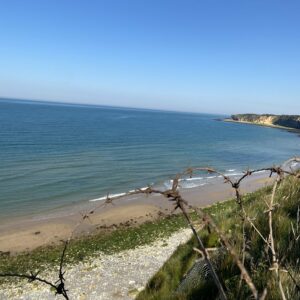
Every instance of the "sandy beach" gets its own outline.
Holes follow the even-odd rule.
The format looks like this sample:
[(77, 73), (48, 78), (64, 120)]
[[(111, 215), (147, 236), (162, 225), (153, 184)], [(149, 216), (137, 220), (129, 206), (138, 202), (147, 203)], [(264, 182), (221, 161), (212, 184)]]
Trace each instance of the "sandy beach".
[[(15, 254), (25, 251), (29, 251), (41, 246), (57, 244), (71, 236), (80, 236), (110, 230), (120, 227), (136, 226), (144, 222), (162, 217), (171, 213), (174, 207), (171, 202), (159, 195), (133, 195), (117, 199), (111, 204), (103, 206), (103, 201), (88, 202), (70, 207), (52, 214), (35, 216), (27, 219), (16, 219), (0, 224), (0, 251), (3, 253)], [(230, 185), (223, 183), (222, 179), (218, 179), (205, 186), (181, 190), (182, 195), (190, 204), (201, 207), (207, 206), (219, 201), (223, 201), (233, 197), (234, 193)], [(242, 182), (241, 191), (245, 193), (251, 192), (270, 183), (273, 179), (268, 178), (268, 174), (264, 173), (251, 176)], [(82, 221), (83, 216), (90, 211), (95, 211), (90, 217)]]

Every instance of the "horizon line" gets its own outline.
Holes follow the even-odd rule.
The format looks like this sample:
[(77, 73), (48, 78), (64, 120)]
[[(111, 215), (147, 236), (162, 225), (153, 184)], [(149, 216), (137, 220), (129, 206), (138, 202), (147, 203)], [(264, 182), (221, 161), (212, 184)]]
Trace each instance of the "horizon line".
[(34, 102), (42, 104), (53, 104), (62, 105), (77, 106), (81, 106), (109, 108), (123, 109), (134, 110), (143, 110), (155, 112), (164, 112), (175, 113), (196, 114), (203, 114), (212, 115), (229, 116), (229, 114), (219, 113), (197, 112), (187, 111), (173, 110), (150, 108), (137, 107), (127, 106), (119, 106), (104, 104), (87, 103), (75, 102), (67, 102), (55, 100), (32, 99), (22, 98), (8, 97), (0, 96), (0, 101), (7, 100), (25, 102)]

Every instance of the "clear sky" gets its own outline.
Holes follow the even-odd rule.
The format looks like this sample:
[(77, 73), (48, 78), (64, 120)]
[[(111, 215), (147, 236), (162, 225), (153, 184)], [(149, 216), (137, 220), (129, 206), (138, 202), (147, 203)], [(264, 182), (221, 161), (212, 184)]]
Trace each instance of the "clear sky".
[(250, 112), (300, 114), (300, 1), (252, 0), (208, 0), (204, 1), (124, 0), (80, 0), (0, 0), (0, 97), (7, 97), (72, 102), (189, 111), (227, 113)]

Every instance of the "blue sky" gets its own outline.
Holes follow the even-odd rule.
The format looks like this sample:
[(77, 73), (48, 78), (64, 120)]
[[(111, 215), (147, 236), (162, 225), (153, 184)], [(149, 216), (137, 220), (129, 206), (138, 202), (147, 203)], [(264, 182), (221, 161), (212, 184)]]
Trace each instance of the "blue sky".
[(239, 0), (175, 1), (139, 0), (135, 1), (47, 0), (0, 0), (0, 96), (7, 97), (137, 107), (201, 112), (232, 113), (244, 112), (300, 114), (300, 1)]

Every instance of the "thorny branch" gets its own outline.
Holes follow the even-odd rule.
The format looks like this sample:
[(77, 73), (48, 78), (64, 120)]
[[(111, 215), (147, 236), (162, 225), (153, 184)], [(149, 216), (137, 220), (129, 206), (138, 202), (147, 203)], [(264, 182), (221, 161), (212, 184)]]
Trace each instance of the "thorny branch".
[(64, 247), (60, 261), (60, 266), (58, 274), (58, 280), (54, 283), (51, 282), (45, 279), (38, 276), (39, 272), (39, 271), (35, 273), (31, 272), (30, 274), (8, 273), (6, 273), (0, 274), (0, 277), (13, 277), (25, 279), (28, 279), (28, 282), (32, 282), (37, 281), (45, 284), (49, 286), (54, 289), (55, 293), (55, 295), (62, 295), (65, 299), (70, 300), (67, 292), (69, 291), (65, 289), (65, 280), (64, 276), (65, 272), (63, 271), (63, 267), (66, 250), (68, 245), (68, 241), (66, 241)]
[[(275, 193), (278, 185), (285, 175), (289, 175), (300, 179), (300, 173), (285, 169), (284, 166), (288, 166), (294, 162), (300, 163), (300, 158), (296, 157), (288, 160), (282, 166), (248, 170), (239, 178), (235, 180), (224, 174), (212, 168), (205, 167), (195, 168), (187, 168), (184, 172), (177, 174), (173, 180), (172, 187), (166, 190), (159, 190), (149, 186), (146, 188), (134, 190), (120, 196), (114, 197), (107, 196), (104, 202), (94, 208), (86, 213), (82, 214), (80, 219), (65, 244), (61, 255), (58, 276), (58, 280), (54, 283), (38, 276), (39, 272), (27, 274), (9, 273), (0, 274), (0, 277), (16, 277), (26, 279), (30, 282), (37, 281), (45, 284), (53, 288), (56, 294), (62, 295), (65, 299), (69, 299), (68, 292), (65, 288), (65, 281), (63, 267), (66, 253), (68, 245), (73, 236), (76, 229), (86, 220), (90, 220), (90, 216), (100, 209), (120, 198), (127, 196), (141, 194), (149, 195), (152, 194), (159, 194), (174, 203), (174, 211), (180, 208), (198, 243), (199, 250), (206, 262), (211, 272), (214, 281), (219, 291), (220, 298), (224, 300), (227, 299), (226, 294), (219, 278), (211, 262), (208, 251), (193, 224), (186, 209), (192, 209), (202, 216), (202, 220), (212, 227), (224, 244), (240, 270), (242, 279), (246, 282), (250, 289), (254, 298), (262, 300), (266, 298), (267, 292), (266, 287), (260, 295), (244, 265), (245, 251), (246, 242), (244, 233), (243, 238), (242, 261), (226, 236), (221, 231), (210, 216), (204, 213), (200, 208), (191, 206), (181, 195), (179, 189), (180, 187), (179, 180), (187, 176), (192, 177), (195, 172), (205, 172), (217, 174), (224, 179), (224, 183), (229, 183), (234, 190), (236, 201), (240, 209), (240, 212), (243, 228), (246, 220), (258, 234), (271, 251), (272, 255), (272, 267), (276, 272), (279, 288), (281, 293), (282, 299), (286, 299), (281, 282), (279, 273), (280, 269), (279, 262), (276, 253), (272, 225), (272, 212), (275, 206), (274, 201)], [(266, 171), (270, 172), (269, 178), (274, 174), (278, 174), (274, 185), (270, 202), (268, 205), (269, 227), (269, 239), (265, 238), (247, 214), (244, 208), (240, 191), (240, 185), (244, 179), (262, 171)], [(292, 276), (295, 286), (299, 289), (299, 285)], [(291, 277), (291, 272), (287, 271)]]
[[(199, 208), (195, 210), (201, 215), (201, 216), (204, 221), (212, 227), (221, 239), (224, 244), (236, 263), (241, 272), (241, 276), (245, 281), (249, 287), (255, 299), (264, 299), (264, 295), (263, 297), (259, 297), (258, 292), (248, 272), (244, 266), (244, 264), (240, 261), (239, 257), (227, 238), (224, 233), (221, 232), (221, 231), (212, 219), (200, 209)], [(262, 294), (265, 295), (265, 293)]]

